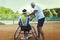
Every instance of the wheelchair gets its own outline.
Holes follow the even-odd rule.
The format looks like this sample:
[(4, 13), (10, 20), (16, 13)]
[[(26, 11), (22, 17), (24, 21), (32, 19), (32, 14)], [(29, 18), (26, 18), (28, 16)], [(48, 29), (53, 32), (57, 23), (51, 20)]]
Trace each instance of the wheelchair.
[[(25, 30), (26, 31), (30, 30), (29, 34), (31, 34), (34, 38), (34, 40), (37, 40), (37, 34), (35, 29), (34, 26), (31, 26), (31, 29), (30, 29), (26, 27), (19, 27), (17, 28), (15, 33), (14, 36), (14, 40), (18, 40), (20, 38), (19, 40), (20, 40), (22, 39), (19, 37), (22, 33), (23, 35), (24, 33), (25, 32), (21, 32)], [(28, 40), (28, 39), (27, 38), (27, 40)]]

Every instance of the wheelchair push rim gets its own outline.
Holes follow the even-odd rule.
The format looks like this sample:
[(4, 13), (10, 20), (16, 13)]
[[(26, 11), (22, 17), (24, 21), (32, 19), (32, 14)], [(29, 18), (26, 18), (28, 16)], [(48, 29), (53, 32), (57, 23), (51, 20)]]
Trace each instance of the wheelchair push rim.
[(32, 25), (31, 27), (32, 31), (31, 29), (32, 33), (32, 35), (33, 35), (35, 40), (37, 40), (37, 33), (34, 27)]
[(20, 34), (21, 30), (21, 29), (22, 28), (18, 27), (14, 35), (14, 40), (17, 40)]

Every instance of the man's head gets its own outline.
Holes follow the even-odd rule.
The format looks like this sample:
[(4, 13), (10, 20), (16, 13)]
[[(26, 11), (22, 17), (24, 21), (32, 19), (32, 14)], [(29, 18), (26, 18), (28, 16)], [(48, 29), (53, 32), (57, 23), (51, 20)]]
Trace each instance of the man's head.
[(26, 17), (27, 13), (26, 11), (28, 10), (24, 9), (22, 11), (24, 16), (25, 15)]
[(35, 3), (33, 1), (31, 4), (32, 9), (33, 8), (35, 7)]

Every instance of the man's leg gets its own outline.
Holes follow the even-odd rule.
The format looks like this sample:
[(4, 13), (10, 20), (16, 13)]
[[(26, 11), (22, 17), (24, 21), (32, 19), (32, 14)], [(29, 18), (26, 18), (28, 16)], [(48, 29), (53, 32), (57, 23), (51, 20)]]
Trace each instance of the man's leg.
[(40, 30), (38, 26), (37, 30), (38, 28), (38, 38), (40, 38)]
[(44, 34), (42, 30), (42, 27), (38, 27), (38, 38), (40, 38), (40, 34), (42, 36), (42, 40), (44, 40)]
[(44, 34), (42, 30), (42, 29), (44, 22), (45, 18), (41, 18), (43, 19), (39, 19), (38, 22), (37, 29), (38, 27), (38, 37), (39, 39), (41, 34), (43, 40), (44, 40)]

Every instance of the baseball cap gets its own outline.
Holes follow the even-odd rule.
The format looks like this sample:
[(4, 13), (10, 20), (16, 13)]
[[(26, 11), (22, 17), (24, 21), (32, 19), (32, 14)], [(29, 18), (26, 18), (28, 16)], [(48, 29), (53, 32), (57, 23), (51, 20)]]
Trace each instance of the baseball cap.
[(25, 12), (28, 10), (24, 9), (22, 11), (23, 13), (27, 13)]

